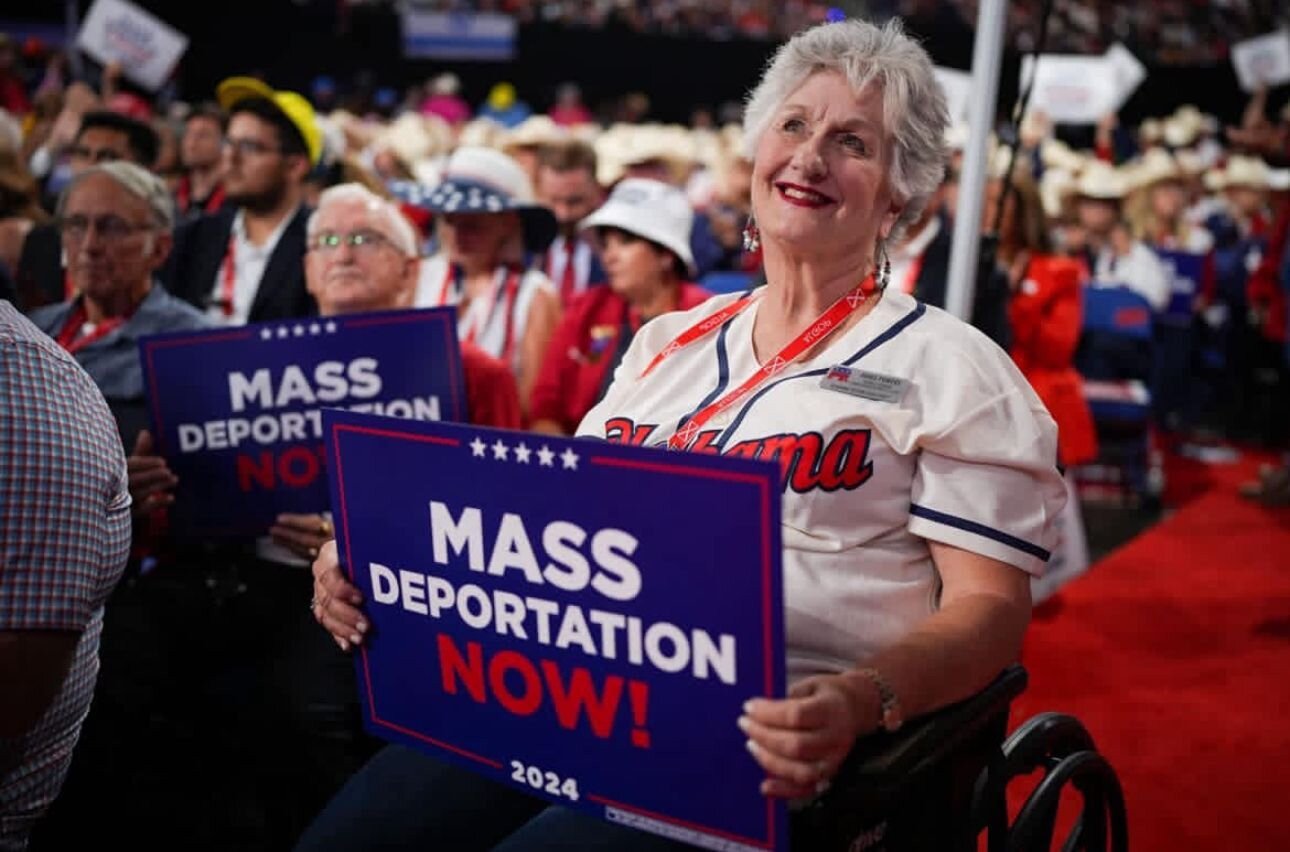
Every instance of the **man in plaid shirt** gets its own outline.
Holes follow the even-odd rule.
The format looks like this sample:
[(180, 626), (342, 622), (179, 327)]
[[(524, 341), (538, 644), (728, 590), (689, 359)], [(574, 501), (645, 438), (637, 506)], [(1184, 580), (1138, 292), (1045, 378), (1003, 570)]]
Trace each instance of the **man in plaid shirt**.
[(22, 317), (9, 302), (0, 301), (0, 852), (25, 849), (31, 829), (56, 796), (65, 775), (94, 690), (104, 603), (122, 574), (130, 543), (130, 507), (124, 454), (114, 421), (96, 385), (66, 352)]

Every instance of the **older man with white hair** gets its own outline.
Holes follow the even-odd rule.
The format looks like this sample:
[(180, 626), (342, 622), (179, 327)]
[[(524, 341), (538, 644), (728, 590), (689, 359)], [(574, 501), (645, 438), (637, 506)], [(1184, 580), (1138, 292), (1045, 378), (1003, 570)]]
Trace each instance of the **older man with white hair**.
[[(306, 285), (323, 316), (412, 308), (420, 272), (417, 238), (411, 224), (394, 205), (357, 183), (346, 183), (325, 190), (307, 224)], [(462, 342), (462, 357), (471, 423), (517, 429), (521, 423), (517, 386), (513, 375), (505, 364), (471, 343)], [(283, 514), (271, 531), (276, 542), (302, 558), (311, 559), (331, 536), (331, 527), (318, 515)]]

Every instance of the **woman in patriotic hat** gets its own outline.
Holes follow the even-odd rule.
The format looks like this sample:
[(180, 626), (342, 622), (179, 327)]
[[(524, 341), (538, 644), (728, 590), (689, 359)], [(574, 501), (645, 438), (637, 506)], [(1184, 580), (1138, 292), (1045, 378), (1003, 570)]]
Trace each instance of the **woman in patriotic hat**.
[[(947, 109), (929, 58), (895, 20), (881, 28), (857, 19), (825, 24), (800, 33), (781, 47), (747, 104), (744, 146), (753, 163), (752, 206), (757, 225), (747, 238), (762, 245), (767, 284), (754, 292), (714, 297), (689, 311), (663, 314), (637, 332), (604, 399), (583, 419), (577, 433), (590, 438), (776, 460), (782, 471), (783, 569), (788, 695), (752, 698), (730, 722), (748, 736), (748, 757), (764, 769), (763, 795), (804, 801), (823, 796), (857, 740), (980, 691), (1018, 656), (1030, 612), (1030, 576), (1040, 573), (1057, 537), (1056, 519), (1065, 501), (1053, 420), (1006, 354), (972, 327), (887, 285), (886, 247), (919, 212), (942, 178)], [(654, 850), (679, 848), (675, 842), (531, 799), (528, 812), (512, 807), (525, 796), (519, 789), (475, 778), (408, 750), (388, 747), (354, 778), (307, 832), (299, 849), (455, 848)], [(334, 595), (346, 595), (331, 546), (314, 566), (319, 618), (340, 640), (357, 635), (357, 611)], [(945, 813), (950, 784), (920, 797), (918, 831), (939, 830), (922, 815)], [(878, 827), (888, 848), (910, 848), (905, 824)], [(742, 583), (751, 566), (723, 565), (714, 551), (715, 567)], [(470, 784), (472, 805), (488, 818), (463, 819), (462, 791)], [(950, 848), (947, 838), (918, 848)]]
[(684, 193), (668, 184), (645, 178), (626, 178), (617, 185), (607, 202), (581, 223), (580, 229), (594, 231), (608, 278), (608, 287), (593, 287), (572, 302), (549, 344), (529, 406), (534, 431), (571, 435), (587, 411), (602, 397), (620, 360), (643, 323), (665, 312), (692, 309), (711, 295), (690, 281), (695, 270), (689, 241), (694, 213)]
[(539, 270), (526, 268), (528, 257), (546, 249), (558, 231), (554, 213), (535, 202), (530, 181), (517, 162), (497, 150), (465, 146), (452, 154), (445, 167), (442, 182), (421, 201), (437, 218), (441, 251), (424, 264), (415, 301), (415, 307), (455, 305), (459, 308), (458, 336), (506, 362), (515, 372), (523, 401), (530, 395), (549, 339), (560, 315), (559, 298), (549, 279)]

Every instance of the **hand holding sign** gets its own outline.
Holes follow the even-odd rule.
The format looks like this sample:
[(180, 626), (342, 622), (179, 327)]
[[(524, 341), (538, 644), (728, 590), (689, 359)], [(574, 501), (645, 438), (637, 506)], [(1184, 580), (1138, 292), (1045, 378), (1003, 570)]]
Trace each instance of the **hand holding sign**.
[(363, 605), (364, 598), (358, 588), (346, 581), (340, 566), (336, 544), (334, 540), (323, 545), (312, 567), (314, 582), (313, 600), (311, 605), (316, 619), (332, 636), (342, 651), (349, 652), (351, 644), (356, 647), (361, 644), (368, 629), (368, 622), (359, 608)]
[(799, 799), (816, 795), (826, 788), (858, 738), (877, 729), (879, 718), (871, 710), (878, 705), (854, 677), (840, 674), (813, 676), (797, 682), (785, 700), (753, 699), (745, 705), (745, 716), (740, 717), (739, 726), (749, 737), (749, 749), (758, 762), (771, 776), (761, 787), (763, 794), (790, 799)]
[[(783, 650), (778, 499), (781, 469), (768, 463), (449, 425), (400, 421), (332, 410), (323, 412), (340, 559), (327, 546), (315, 564), (315, 614), (342, 647), (356, 644), (364, 716), (371, 732), (563, 805), (706, 848), (740, 850), (785, 848), (785, 806), (762, 795), (764, 776), (736, 723), (749, 697), (783, 695)], [(854, 728), (835, 685), (820, 684), (818, 690), (753, 706), (749, 721), (778, 729), (777, 713), (802, 723), (796, 730), (768, 731), (767, 755), (802, 738), (812, 744), (811, 759), (835, 771), (845, 730)]]
[[(455, 313), (451, 308), (360, 314), (143, 337), (140, 342), (154, 435), (161, 452), (182, 482), (170, 525), (175, 535), (263, 535), (284, 514), (316, 516), (327, 505), (320, 409), (331, 406), (424, 420), (466, 418), (464, 384), (455, 328)], [(314, 521), (308, 521), (297, 531), (279, 530), (280, 537), (305, 558), (322, 542), (303, 534)]]
[(128, 486), (132, 501), (132, 512), (135, 517), (147, 516), (155, 509), (172, 504), (174, 497), (170, 492), (178, 483), (178, 479), (170, 469), (163, 458), (155, 453), (152, 436), (148, 430), (140, 430), (132, 452), (127, 458), (127, 468)]

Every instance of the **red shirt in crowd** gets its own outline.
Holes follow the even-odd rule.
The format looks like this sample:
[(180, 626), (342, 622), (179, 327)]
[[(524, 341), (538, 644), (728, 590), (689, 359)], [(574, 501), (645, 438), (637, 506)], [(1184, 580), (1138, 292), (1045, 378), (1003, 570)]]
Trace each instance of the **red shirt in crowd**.
[(462, 342), (461, 349), (470, 422), (477, 425), (501, 428), (519, 429), (522, 423), (517, 384), (513, 373), (503, 362), (471, 343)]
[(1082, 326), (1082, 282), (1084, 277), (1080, 263), (1068, 258), (1039, 255), (1030, 261), (1021, 284), (1011, 298), (1008, 311), (1014, 340), (1009, 353), (1057, 423), (1059, 460), (1065, 466), (1081, 464), (1096, 458), (1098, 450), (1096, 432), (1088, 404), (1084, 396), (1082, 378), (1072, 365)]
[[(570, 303), (548, 346), (531, 398), (530, 421), (549, 420), (558, 423), (566, 434), (572, 434), (583, 417), (598, 401), (612, 378), (611, 372), (642, 322), (638, 313), (607, 285), (592, 288)], [(677, 310), (687, 310), (700, 304), (712, 295), (695, 284), (681, 283), (678, 295)]]

